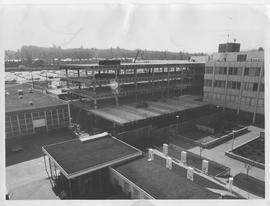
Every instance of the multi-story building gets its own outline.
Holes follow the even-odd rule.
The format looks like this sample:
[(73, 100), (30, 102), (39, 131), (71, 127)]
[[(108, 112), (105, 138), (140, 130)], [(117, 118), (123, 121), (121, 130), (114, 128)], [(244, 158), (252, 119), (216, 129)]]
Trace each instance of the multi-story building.
[(258, 51), (253, 51), (231, 52), (233, 51), (215, 53), (211, 56), (209, 61), (206, 62), (204, 80), (204, 101), (210, 102), (212, 104), (218, 105), (224, 108), (234, 109), (238, 115), (241, 112), (248, 113), (254, 124), (258, 117), (264, 117), (264, 52), (257, 50)]

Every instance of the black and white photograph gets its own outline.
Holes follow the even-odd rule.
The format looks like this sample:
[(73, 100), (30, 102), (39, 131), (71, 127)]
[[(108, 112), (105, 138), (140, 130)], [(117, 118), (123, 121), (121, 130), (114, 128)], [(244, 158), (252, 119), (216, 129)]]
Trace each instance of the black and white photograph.
[[(8, 203), (14, 200), (73, 200), (94, 201), (109, 200), (113, 205), (116, 200), (214, 200), (218, 201), (233, 200), (236, 205), (239, 200), (266, 200), (269, 196), (269, 154), (265, 129), (268, 122), (265, 114), (266, 109), (265, 85), (268, 73), (270, 25), (270, 5), (266, 1), (243, 3), (201, 3), (184, 1), (163, 3), (123, 2), (88, 2), (34, 3), (19, 3), (15, 0), (11, 4), (7, 1), (0, 3), (2, 64), (1, 87), (1, 187), (5, 194), (3, 201)], [(251, 205), (259, 203), (244, 203)]]

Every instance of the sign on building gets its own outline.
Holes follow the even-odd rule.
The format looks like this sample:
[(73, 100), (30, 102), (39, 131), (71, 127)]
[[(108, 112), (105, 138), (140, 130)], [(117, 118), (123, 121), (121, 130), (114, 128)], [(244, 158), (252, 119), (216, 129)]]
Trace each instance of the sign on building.
[(45, 119), (35, 119), (37, 120), (33, 120), (33, 126), (34, 128), (46, 126), (46, 122)]

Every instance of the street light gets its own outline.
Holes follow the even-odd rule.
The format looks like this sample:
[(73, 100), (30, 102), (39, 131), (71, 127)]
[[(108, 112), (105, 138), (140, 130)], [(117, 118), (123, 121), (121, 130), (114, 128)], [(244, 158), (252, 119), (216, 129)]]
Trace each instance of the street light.
[(180, 116), (178, 115), (176, 115), (177, 121), (177, 134), (179, 131), (179, 120)]
[(232, 149), (230, 150), (233, 150), (234, 146), (234, 144), (235, 132), (236, 131), (232, 130), (232, 136), (233, 134), (232, 143)]

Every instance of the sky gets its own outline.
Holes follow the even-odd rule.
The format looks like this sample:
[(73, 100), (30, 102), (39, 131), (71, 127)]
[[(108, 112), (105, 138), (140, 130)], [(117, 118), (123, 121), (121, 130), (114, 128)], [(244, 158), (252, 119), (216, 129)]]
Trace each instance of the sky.
[(256, 49), (265, 45), (266, 28), (269, 23), (266, 13), (265, 8), (253, 5), (249, 6), (239, 5), (195, 5), (183, 4), (171, 5), (110, 4), (93, 4), (89, 5), (85, 4), (75, 5), (4, 5), (2, 15), (2, 38), (5, 49), (15, 50), (21, 48), (22, 45), (32, 45), (48, 47), (54, 44), (63, 48), (75, 48), (83, 46), (85, 48), (99, 48), (101, 49), (115, 47), (130, 49), (164, 50), (177, 52), (181, 51), (188, 52), (204, 52), (208, 53), (217, 51), (218, 44), (226, 42), (229, 38), (225, 35), (230, 34), (229, 41), (233, 41), (235, 37), (241, 44), (241, 50)]

